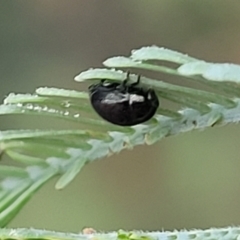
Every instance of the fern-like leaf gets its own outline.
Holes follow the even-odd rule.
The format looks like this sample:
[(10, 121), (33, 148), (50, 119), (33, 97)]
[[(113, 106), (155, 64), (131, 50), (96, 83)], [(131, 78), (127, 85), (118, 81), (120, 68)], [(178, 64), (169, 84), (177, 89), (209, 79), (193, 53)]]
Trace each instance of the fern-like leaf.
[[(129, 69), (139, 69), (165, 73), (205, 85), (212, 89), (207, 91), (172, 84), (144, 76), (141, 79), (141, 84), (154, 89), (160, 100), (160, 107), (154, 117), (148, 122), (131, 127), (120, 127), (106, 122), (99, 118), (90, 106), (87, 93), (64, 89), (48, 88), (38, 88), (34, 94), (10, 94), (0, 106), (0, 115), (12, 114), (35, 115), (62, 119), (75, 122), (83, 125), (84, 129), (48, 130), (10, 130), (0, 132), (0, 149), (2, 153), (9, 155), (12, 159), (21, 163), (20, 167), (6, 166), (0, 163), (0, 227), (4, 226), (10, 221), (33, 194), (52, 177), (59, 175), (60, 177), (56, 184), (56, 189), (62, 189), (76, 176), (85, 164), (115, 153), (127, 148), (131, 148), (140, 144), (152, 144), (167, 136), (189, 131), (240, 121), (240, 89), (239, 85), (240, 77), (240, 66), (232, 64), (224, 64), (208, 63), (171, 50), (154, 47), (146, 47), (133, 51), (130, 57), (114, 57), (105, 61), (104, 65), (112, 69), (91, 69), (82, 73), (75, 77), (76, 81), (107, 79), (111, 81), (124, 81), (127, 73), (114, 68)], [(161, 103), (162, 98), (181, 106), (181, 109), (171, 108), (164, 108)], [(177, 67), (167, 67), (162, 65), (162, 61), (172, 62)], [(130, 81), (136, 81), (138, 75), (130, 74)]]
[(85, 234), (81, 233), (77, 234), (56, 232), (43, 230), (31, 229), (0, 229), (0, 235), (2, 240), (12, 239), (13, 240), (62, 240), (89, 240), (93, 239), (100, 240), (164, 240), (168, 239), (185, 240), (213, 240), (211, 239), (232, 240), (239, 239), (240, 233), (240, 227), (228, 227), (226, 228), (214, 228), (203, 230), (198, 229), (189, 231), (185, 230), (178, 231), (176, 230), (172, 232), (168, 231), (158, 231), (152, 232), (134, 231), (128, 232), (120, 230), (118, 232), (100, 233), (94, 232), (96, 233)]

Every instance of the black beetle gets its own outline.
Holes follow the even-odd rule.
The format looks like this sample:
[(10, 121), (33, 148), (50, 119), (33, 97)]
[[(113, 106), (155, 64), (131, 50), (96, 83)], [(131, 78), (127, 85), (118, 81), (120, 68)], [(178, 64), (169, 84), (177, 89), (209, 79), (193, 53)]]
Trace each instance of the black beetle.
[(112, 83), (102, 79), (100, 83), (89, 86), (89, 90), (90, 100), (93, 107), (98, 114), (104, 119), (114, 124), (124, 126), (132, 126), (137, 124), (142, 123), (150, 119), (155, 114), (157, 109), (159, 105), (159, 101), (153, 89), (149, 89), (147, 90), (143, 88), (138, 86), (140, 82), (140, 75), (136, 83), (128, 84), (129, 76), (128, 72), (127, 78), (121, 83)]

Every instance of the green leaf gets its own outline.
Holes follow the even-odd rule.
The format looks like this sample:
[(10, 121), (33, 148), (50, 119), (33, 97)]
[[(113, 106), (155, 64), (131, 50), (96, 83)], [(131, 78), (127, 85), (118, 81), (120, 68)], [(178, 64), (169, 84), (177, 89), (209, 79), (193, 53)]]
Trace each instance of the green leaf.
[(129, 231), (131, 232), (120, 230), (117, 232), (110, 232), (108, 233), (98, 232), (90, 234), (78, 233), (80, 234), (70, 233), (66, 233), (50, 231), (34, 229), (33, 228), (29, 229), (19, 228), (21, 229), (8, 229), (4, 228), (0, 229), (0, 239), (5, 240), (11, 239), (14, 240), (52, 240), (87, 240), (91, 239), (100, 240), (160, 240), (173, 240), (177, 239), (182, 240), (206, 240), (215, 239), (228, 240), (239, 239), (240, 235), (240, 227), (227, 227), (225, 228), (212, 228), (204, 230), (199, 229), (189, 230), (160, 231), (154, 231), (150, 232), (138, 231)]
[(155, 46), (151, 46), (149, 47), (143, 47), (139, 49), (135, 50), (132, 50), (131, 58), (135, 60), (136, 61), (141, 61), (156, 60), (160, 60), (172, 62), (180, 64), (183, 64), (191, 62), (199, 61), (198, 59), (191, 57), (186, 54), (181, 53), (176, 51), (161, 47)]
[(240, 66), (235, 64), (223, 63), (209, 63), (202, 61), (198, 61), (196, 62), (186, 63), (178, 68), (178, 72), (183, 75), (189, 76), (194, 75), (202, 75), (205, 79), (215, 81), (230, 81), (238, 83), (240, 82)]
[[(132, 54), (128, 57), (119, 56), (110, 58), (104, 62), (105, 66), (117, 69), (90, 69), (79, 74), (74, 79), (78, 82), (89, 81), (89, 84), (100, 79), (116, 82), (120, 82), (126, 79), (128, 73), (121, 70), (137, 69), (165, 73), (179, 79), (179, 84), (171, 84), (161, 79), (153, 79), (147, 75), (141, 76), (141, 86), (147, 88), (153, 88), (159, 98), (160, 106), (155, 116), (149, 121), (130, 127), (123, 127), (111, 124), (103, 120), (95, 113), (90, 104), (88, 93), (72, 90), (43, 87), (39, 88), (32, 94), (17, 94), (11, 93), (0, 106), (0, 115), (13, 115), (16, 119), (16, 115), (32, 115), (63, 120), (76, 123), (72, 129), (32, 129), (0, 131), (0, 148), (2, 157), (6, 154), (18, 163), (18, 167), (0, 164), (0, 227), (6, 226), (36, 191), (54, 176), (60, 176), (55, 187), (60, 190), (69, 184), (87, 163), (93, 162), (99, 159), (142, 144), (152, 144), (165, 137), (197, 129), (204, 129), (215, 126), (221, 126), (231, 123), (240, 122), (240, 88), (239, 84), (240, 74), (240, 66), (232, 64), (209, 63), (172, 50), (151, 46), (132, 51)], [(137, 240), (146, 237), (137, 235), (133, 233), (120, 233), (114, 237)], [(207, 86), (208, 91), (183, 85), (184, 80), (186, 84), (190, 81)], [(136, 82), (138, 75), (130, 73), (129, 82)], [(171, 62), (172, 67), (163, 66), (163, 61)], [(0, 235), (1, 240), (5, 238)], [(172, 103), (168, 105), (164, 103)]]

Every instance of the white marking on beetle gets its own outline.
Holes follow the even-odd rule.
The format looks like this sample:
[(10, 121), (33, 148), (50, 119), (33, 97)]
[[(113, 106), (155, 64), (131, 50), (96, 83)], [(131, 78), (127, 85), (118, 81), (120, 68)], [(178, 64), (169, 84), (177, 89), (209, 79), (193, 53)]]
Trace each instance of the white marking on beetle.
[(132, 103), (137, 102), (144, 102), (144, 97), (140, 95), (134, 94), (130, 94), (129, 99), (129, 104), (132, 105)]
[(135, 94), (131, 94), (127, 93), (126, 94), (118, 93), (110, 93), (108, 94), (107, 94), (106, 98), (102, 100), (102, 103), (111, 104), (120, 103), (128, 101), (129, 103), (129, 105), (131, 105), (135, 102), (144, 102), (145, 99), (144, 96), (139, 95)]
[(152, 98), (151, 92), (148, 92), (147, 99), (149, 100), (153, 99)]

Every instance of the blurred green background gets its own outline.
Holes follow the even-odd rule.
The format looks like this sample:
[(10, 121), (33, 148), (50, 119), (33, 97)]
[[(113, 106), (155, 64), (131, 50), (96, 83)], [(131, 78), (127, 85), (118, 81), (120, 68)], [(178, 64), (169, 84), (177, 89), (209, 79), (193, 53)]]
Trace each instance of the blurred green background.
[[(91, 67), (102, 67), (101, 62), (108, 57), (118, 55), (129, 55), (131, 49), (153, 44), (177, 50), (199, 58), (214, 62), (229, 62), (240, 63), (240, 1), (219, 0), (201, 1), (182, 0), (175, 1), (161, 0), (143, 1), (67, 0), (28, 0), (0, 0), (0, 58), (1, 84), (0, 93), (2, 99), (11, 92), (32, 92), (39, 86), (51, 86), (85, 91), (88, 84), (75, 83), (72, 78), (80, 72)], [(167, 138), (152, 146), (140, 146), (86, 166), (74, 181), (61, 192), (54, 189), (55, 179), (48, 183), (36, 194), (11, 223), (8, 227), (31, 227), (65, 231), (79, 231), (86, 225), (104, 231), (115, 230), (121, 228), (128, 230), (135, 229), (151, 230), (162, 229), (215, 227), (240, 224), (240, 154), (239, 141), (240, 129), (239, 125), (231, 125), (220, 128), (214, 128), (201, 132), (197, 131)], [(70, 123), (42, 118), (15, 116), (1, 117), (1, 130), (23, 128), (46, 128), (50, 126), (61, 128), (71, 127)], [(175, 78), (160, 76), (163, 80), (176, 82)]]

